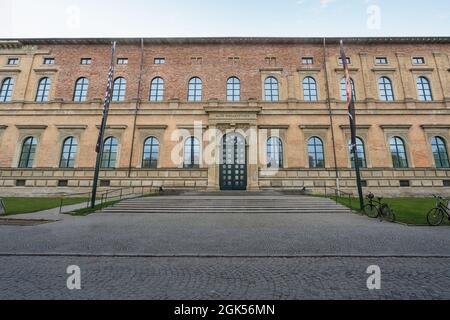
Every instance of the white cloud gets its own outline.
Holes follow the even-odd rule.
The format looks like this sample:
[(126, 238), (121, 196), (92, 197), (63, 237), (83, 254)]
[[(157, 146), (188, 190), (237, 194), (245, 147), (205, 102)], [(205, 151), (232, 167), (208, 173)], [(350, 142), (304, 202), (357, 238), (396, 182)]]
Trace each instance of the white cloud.
[(323, 8), (328, 7), (328, 5), (336, 1), (337, 0), (320, 0), (320, 6)]

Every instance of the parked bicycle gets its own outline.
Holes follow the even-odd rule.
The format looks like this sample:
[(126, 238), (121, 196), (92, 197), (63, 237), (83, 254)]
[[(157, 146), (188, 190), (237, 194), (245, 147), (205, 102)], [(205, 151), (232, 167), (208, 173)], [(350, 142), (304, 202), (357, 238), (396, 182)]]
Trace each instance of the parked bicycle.
[(388, 204), (382, 202), (382, 198), (380, 197), (375, 198), (374, 193), (369, 193), (366, 197), (369, 203), (364, 206), (363, 210), (365, 214), (369, 217), (374, 218), (380, 218), (380, 221), (385, 220), (391, 222), (395, 222), (395, 213)]
[(434, 208), (430, 210), (428, 214), (427, 215), (427, 219), (428, 223), (432, 226), (437, 226), (441, 225), (443, 221), (445, 216), (447, 216), (450, 221), (450, 200), (444, 198), (440, 196), (434, 195), (433, 195), (436, 200), (436, 203)]

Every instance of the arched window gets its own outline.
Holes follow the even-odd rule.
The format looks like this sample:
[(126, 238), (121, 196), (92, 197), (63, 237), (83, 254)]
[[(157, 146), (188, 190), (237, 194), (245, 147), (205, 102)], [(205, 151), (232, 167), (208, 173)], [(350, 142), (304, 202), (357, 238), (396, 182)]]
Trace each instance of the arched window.
[(125, 78), (121, 77), (119, 77), (114, 80), (112, 97), (112, 101), (116, 102), (120, 102), (125, 100), (126, 90), (126, 82)]
[(104, 142), (101, 165), (102, 168), (115, 168), (116, 164), (117, 157), (118, 143), (116, 138), (112, 137), (107, 137)]
[(184, 167), (187, 168), (199, 168), (200, 158), (200, 143), (198, 139), (194, 137), (190, 137), (185, 141), (184, 156)]
[(309, 76), (304, 78), (303, 83), (303, 90), (304, 100), (307, 101), (316, 101), (318, 100), (316, 80), (313, 77), (309, 77)]
[(64, 140), (62, 148), (61, 156), (60, 161), (60, 168), (73, 168), (75, 164), (75, 160), (77, 151), (78, 144), (77, 146), (77, 140), (73, 137), (69, 137)]
[(439, 168), (448, 168), (450, 167), (448, 154), (445, 140), (441, 137), (435, 136), (432, 140), (432, 150), (435, 161), (436, 167)]
[(24, 141), (22, 145), (21, 153), (18, 167), (21, 168), (32, 168), (33, 163), (36, 151), (37, 142), (35, 138), (33, 137), (29, 137), (24, 140)]
[(45, 102), (49, 100), (49, 93), (51, 84), (51, 80), (47, 77), (43, 77), (45, 78), (40, 79), (38, 86), (36, 97), (36, 102)]
[(149, 100), (153, 102), (160, 102), (164, 100), (164, 80), (160, 77), (155, 77), (151, 82), (150, 96)]
[(433, 99), (430, 82), (426, 77), (422, 76), (421, 76), (417, 78), (417, 84), (418, 96), (420, 101), (433, 101)]
[(279, 101), (279, 87), (278, 80), (274, 77), (267, 77), (265, 81), (265, 100), (268, 101), (273, 101), (271, 102)]
[(76, 81), (73, 99), (74, 102), (83, 102), (87, 100), (89, 81), (87, 78), (83, 77), (81, 78), (80, 78)]
[(202, 100), (202, 81), (199, 77), (194, 77), (190, 79), (188, 87), (188, 101), (193, 102), (203, 101)]
[[(347, 95), (346, 82), (346, 78), (342, 78), (340, 85), (341, 87), (341, 100), (343, 101), (347, 101)], [(356, 101), (356, 92), (354, 82), (352, 78), (350, 78), (351, 87), (352, 91), (352, 95), (353, 101)]]
[(267, 166), (270, 168), (282, 168), (283, 166), (283, 147), (281, 139), (277, 137), (270, 137), (267, 141), (267, 162), (268, 162)]
[(144, 143), (142, 166), (144, 168), (157, 168), (157, 164), (159, 155), (159, 143), (158, 139), (152, 136), (152, 137), (147, 138)]
[(324, 168), (325, 166), (324, 151), (323, 143), (321, 139), (317, 137), (313, 137), (309, 139), (308, 144), (309, 168)]
[(12, 78), (8, 77), (3, 80), (0, 89), (0, 102), (7, 102), (11, 101), (14, 84), (14, 80)]
[(379, 78), (379, 83), (378, 81), (379, 88), (379, 92), (380, 100), (385, 101), (394, 101), (394, 96), (392, 84), (391, 80), (387, 77), (384, 76)]
[(230, 77), (227, 81), (227, 101), (240, 101), (240, 80), (236, 77)]
[(407, 158), (405, 144), (403, 140), (399, 137), (393, 137), (390, 141), (390, 147), (392, 156), (393, 166), (395, 168), (408, 168), (408, 160)]
[[(363, 140), (358, 137), (356, 139), (356, 151), (358, 163), (360, 168), (367, 168), (367, 165), (365, 152), (365, 148)], [(351, 162), (353, 169), (355, 166), (355, 162), (354, 155), (352, 152), (352, 145), (350, 140), (349, 142), (349, 149)]]

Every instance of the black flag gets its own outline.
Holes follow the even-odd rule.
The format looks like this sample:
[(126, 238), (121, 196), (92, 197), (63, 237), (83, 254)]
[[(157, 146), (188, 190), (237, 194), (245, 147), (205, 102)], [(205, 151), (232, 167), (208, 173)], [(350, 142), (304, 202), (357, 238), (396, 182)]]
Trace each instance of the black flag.
[(105, 95), (103, 113), (101, 126), (99, 131), (99, 135), (96, 147), (96, 152), (98, 153), (101, 151), (103, 142), (103, 137), (106, 126), (107, 118), (111, 101), (113, 89), (113, 81), (115, 65), (115, 60), (116, 42), (113, 42), (112, 47), (112, 55), (110, 67), (108, 77), (108, 82), (106, 91)]
[(95, 208), (97, 188), (97, 184), (99, 176), (100, 164), (102, 159), (103, 139), (111, 100), (113, 91), (113, 83), (115, 60), (116, 42), (113, 42), (112, 47), (111, 62), (108, 77), (108, 82), (106, 91), (105, 95), (103, 112), (101, 126), (100, 126), (98, 139), (96, 147), (96, 151), (97, 155), (95, 168), (94, 175), (92, 191), (91, 200), (91, 208)]
[(348, 112), (350, 123), (351, 138), (350, 147), (350, 151), (353, 156), (356, 174), (357, 185), (360, 205), (360, 209), (363, 210), (364, 205), (364, 201), (362, 188), (362, 184), (360, 170), (360, 166), (357, 149), (357, 145), (356, 140), (357, 140), (356, 123), (356, 115), (353, 94), (352, 82), (350, 77), (348, 64), (347, 57), (345, 53), (343, 41), (341, 39), (340, 46), (340, 50), (341, 60), (343, 65), (345, 77), (346, 85), (346, 93)]
[(351, 151), (355, 156), (355, 162), (357, 161), (356, 156), (356, 117), (354, 101), (353, 96), (353, 90), (349, 73), (348, 63), (344, 48), (343, 41), (341, 41), (340, 46), (341, 59), (343, 64), (346, 83), (346, 93), (348, 112), (350, 122), (351, 138)]

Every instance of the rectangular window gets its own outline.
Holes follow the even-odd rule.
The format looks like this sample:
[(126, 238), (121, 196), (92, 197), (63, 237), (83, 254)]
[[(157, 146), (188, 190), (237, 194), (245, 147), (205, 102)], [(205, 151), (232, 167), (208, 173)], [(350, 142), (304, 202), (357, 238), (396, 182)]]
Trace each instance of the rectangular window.
[(80, 64), (83, 65), (91, 65), (92, 60), (90, 59), (92, 58), (82, 58)]
[(18, 65), (19, 63), (19, 59), (17, 58), (9, 58), (7, 64), (10, 65)]
[(410, 187), (410, 181), (408, 180), (400, 180), (400, 187)]
[(361, 180), (361, 183), (362, 187), (367, 187), (367, 181), (365, 180)]
[(389, 64), (388, 63), (388, 59), (385, 57), (376, 57), (376, 64), (383, 65)]
[(110, 187), (110, 180), (100, 180), (100, 187)]
[(117, 60), (117, 64), (120, 65), (127, 65), (128, 63), (128, 58), (118, 58)]
[(26, 180), (16, 180), (16, 186), (19, 187), (24, 187), (26, 184)]
[(166, 61), (165, 58), (155, 58), (154, 60), (154, 64), (159, 65), (165, 64)]
[(191, 57), (191, 63), (196, 64), (202, 64), (203, 59), (201, 58), (203, 57)]
[(446, 187), (450, 187), (450, 180), (443, 180), (443, 186)]
[(277, 61), (277, 58), (272, 56), (268, 56), (270, 57), (266, 57), (265, 60), (268, 65), (272, 65), (275, 66)]
[(46, 65), (51, 65), (55, 64), (55, 59), (53, 58), (44, 58), (43, 64)]
[[(347, 64), (351, 64), (351, 58), (350, 57), (346, 57), (347, 63)], [(343, 65), (343, 61), (341, 57), (339, 57), (339, 64), (342, 65)]]
[(423, 57), (413, 57), (412, 59), (412, 63), (416, 65), (420, 65), (425, 64), (425, 58)]
[(239, 62), (240, 61), (240, 57), (228, 57), (228, 61), (233, 64), (235, 64)]
[(68, 185), (68, 180), (58, 180), (58, 187), (67, 187)]
[(305, 65), (311, 65), (315, 62), (314, 61), (312, 57), (303, 57), (302, 60), (302, 64)]

